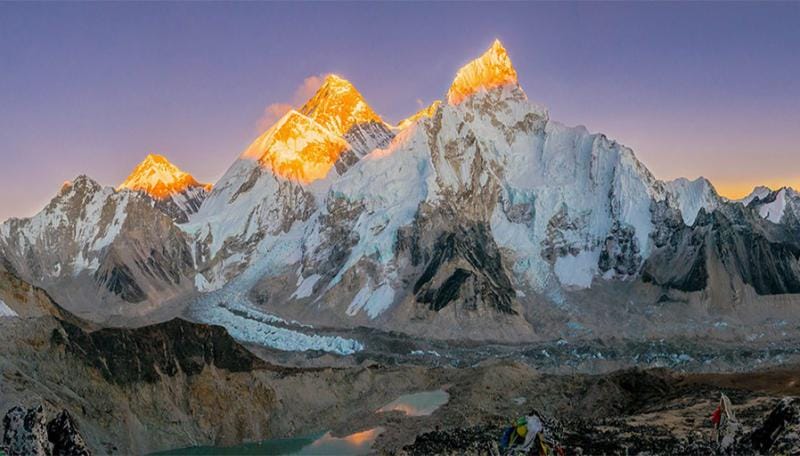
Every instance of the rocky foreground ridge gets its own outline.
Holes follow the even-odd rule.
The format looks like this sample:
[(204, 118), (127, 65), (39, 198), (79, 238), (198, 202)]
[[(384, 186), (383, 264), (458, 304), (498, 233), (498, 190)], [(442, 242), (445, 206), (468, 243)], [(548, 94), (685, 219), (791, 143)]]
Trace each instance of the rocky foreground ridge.
[[(12, 308), (28, 317), (0, 318), (0, 410), (8, 411), (3, 430), (3, 450), (11, 454), (71, 454), (136, 454), (197, 445), (233, 445), (248, 441), (307, 434), (309, 430), (333, 429), (334, 435), (346, 435), (377, 427), (385, 429), (372, 446), (376, 452), (388, 454), (491, 454), (504, 425), (534, 407), (561, 423), (564, 446), (592, 454), (706, 454), (714, 449), (708, 418), (722, 391), (730, 397), (744, 426), (737, 445), (771, 455), (797, 446), (797, 400), (781, 398), (800, 395), (799, 369), (789, 366), (747, 373), (710, 374), (631, 369), (596, 375), (557, 373), (519, 361), (487, 360), (459, 368), (406, 362), (383, 364), (374, 359), (392, 360), (375, 354), (362, 358), (359, 365), (303, 368), (282, 366), (257, 356), (233, 340), (222, 328), (178, 320), (137, 328), (99, 328), (62, 310), (47, 294), (4, 271), (0, 285), (0, 297)], [(446, 389), (451, 400), (430, 416), (407, 417), (398, 412), (374, 412), (405, 392)]]

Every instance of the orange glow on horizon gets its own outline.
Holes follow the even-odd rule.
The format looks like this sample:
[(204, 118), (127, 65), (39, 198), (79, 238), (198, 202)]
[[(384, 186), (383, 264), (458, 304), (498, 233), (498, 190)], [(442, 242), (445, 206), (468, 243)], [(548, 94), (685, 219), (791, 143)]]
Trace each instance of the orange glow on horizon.
[(733, 200), (741, 199), (751, 194), (755, 187), (764, 186), (773, 190), (777, 190), (783, 187), (790, 187), (796, 189), (800, 188), (800, 177), (793, 179), (773, 179), (740, 181), (717, 180), (711, 181), (720, 196)]

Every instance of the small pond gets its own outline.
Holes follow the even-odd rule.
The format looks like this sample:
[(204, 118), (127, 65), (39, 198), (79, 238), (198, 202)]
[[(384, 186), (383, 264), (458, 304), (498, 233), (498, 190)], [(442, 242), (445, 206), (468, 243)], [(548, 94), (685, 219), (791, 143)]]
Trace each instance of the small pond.
[(402, 395), (397, 399), (377, 410), (379, 412), (399, 411), (404, 413), (409, 416), (425, 416), (430, 415), (449, 400), (449, 394), (443, 390), (436, 390)]

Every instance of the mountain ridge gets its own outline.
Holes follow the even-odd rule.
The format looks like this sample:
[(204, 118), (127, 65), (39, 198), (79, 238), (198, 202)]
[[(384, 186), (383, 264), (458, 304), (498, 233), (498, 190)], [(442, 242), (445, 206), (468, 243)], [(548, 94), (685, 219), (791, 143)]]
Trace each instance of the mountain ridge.
[[(156, 296), (189, 303), (189, 316), (210, 323), (222, 321), (240, 337), (252, 339), (251, 331), (273, 331), (245, 314), (258, 312), (325, 327), (372, 326), (426, 337), (516, 341), (560, 337), (586, 327), (590, 334), (611, 335), (613, 308), (603, 315), (594, 311), (621, 300), (639, 309), (653, 309), (667, 302), (691, 302), (695, 310), (677, 316), (675, 325), (662, 325), (639, 315), (630, 330), (677, 333), (694, 330), (686, 318), (706, 319), (718, 309), (735, 312), (731, 302), (759, 305), (771, 296), (797, 293), (800, 196), (790, 191), (762, 192), (744, 204), (722, 198), (707, 179), (660, 181), (624, 145), (583, 127), (569, 127), (552, 120), (547, 109), (527, 99), (503, 44), (496, 40), (486, 52), (459, 70), (443, 102), (433, 103), (393, 129), (383, 122), (348, 81), (332, 75), (300, 110), (292, 110), (256, 140), (236, 160), (194, 211), (163, 224), (173, 243), (164, 251), (153, 234), (142, 239), (137, 228), (81, 254), (97, 260), (104, 287), (146, 308), (157, 308)], [(52, 240), (50, 217), (38, 224), (39, 249), (27, 254), (26, 232), (5, 223), (0, 230), (0, 246), (10, 260), (24, 266)], [(63, 239), (65, 260), (99, 235)], [(141, 257), (126, 258), (122, 248), (136, 238)], [(231, 314), (231, 299), (248, 310)], [(588, 305), (590, 291), (607, 297)], [(157, 216), (142, 207), (144, 219)], [(102, 198), (123, 198), (123, 191)]]

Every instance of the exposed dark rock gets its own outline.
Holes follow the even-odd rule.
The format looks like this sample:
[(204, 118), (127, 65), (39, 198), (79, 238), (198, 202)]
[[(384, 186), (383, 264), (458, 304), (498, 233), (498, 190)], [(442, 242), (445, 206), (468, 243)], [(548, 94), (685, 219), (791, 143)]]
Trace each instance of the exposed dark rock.
[(558, 212), (555, 213), (548, 222), (546, 238), (542, 242), (541, 257), (553, 263), (557, 258), (572, 254), (577, 255), (581, 250), (585, 249), (588, 243), (588, 239), (583, 239), (577, 242), (567, 240), (574, 238), (576, 233), (580, 233), (585, 229), (587, 221), (585, 216), (579, 215), (574, 216), (570, 215), (566, 206), (562, 205)]
[(377, 148), (385, 148), (395, 136), (383, 123), (372, 121), (363, 123), (357, 124), (350, 128), (344, 135), (344, 139), (352, 146), (353, 150), (358, 156), (362, 156)]
[(729, 274), (739, 274), (745, 283), (752, 285), (756, 292), (763, 295), (791, 293), (800, 293), (800, 246), (797, 239), (791, 239), (779, 226), (770, 224), (740, 205), (728, 205), (725, 211), (717, 210), (711, 216), (715, 235), (714, 246)]
[(708, 269), (710, 260), (723, 266), (728, 276), (741, 278), (742, 282), (751, 285), (758, 294), (765, 295), (800, 292), (800, 244), (786, 228), (765, 221), (751, 209), (738, 204), (725, 204), (710, 214), (701, 209), (692, 228), (676, 221), (676, 211), (668, 208), (664, 204), (656, 203), (653, 210), (653, 221), (656, 229), (652, 236), (655, 248), (643, 267), (642, 280), (659, 285), (684, 291), (699, 291), (708, 287)]
[[(163, 199), (153, 198), (154, 207), (169, 216), (176, 223), (180, 224), (188, 222), (190, 216), (198, 211), (202, 203), (208, 195), (208, 191), (202, 187), (192, 187), (179, 194)], [(175, 201), (180, 200), (180, 205)]]
[(135, 303), (143, 301), (148, 297), (138, 284), (129, 268), (124, 264), (113, 265), (109, 270), (98, 270), (95, 277), (99, 284), (103, 284), (108, 290), (117, 295), (124, 300), (131, 303)]
[(403, 452), (409, 456), (458, 455), (499, 455), (498, 442), (503, 430), (501, 426), (474, 426), (472, 427), (433, 431), (417, 436), (413, 444), (403, 447)]
[(687, 292), (704, 290), (707, 286), (708, 274), (706, 264), (706, 254), (705, 237), (707, 232), (705, 211), (701, 209), (693, 227), (686, 226), (678, 210), (670, 207), (664, 201), (653, 204), (651, 210), (653, 217), (654, 230), (651, 234), (655, 248), (643, 266), (642, 281)]
[(137, 382), (156, 382), (163, 376), (174, 376), (181, 372), (187, 375), (199, 374), (207, 364), (233, 372), (247, 371), (264, 366), (263, 362), (233, 340), (223, 327), (192, 323), (178, 318), (164, 323), (134, 329), (120, 328), (105, 328), (91, 333), (62, 321), (63, 335), (56, 329), (51, 340), (56, 344), (64, 344), (67, 350), (89, 365), (97, 368), (106, 380), (118, 384), (127, 384)]
[(53, 447), (53, 455), (74, 456), (90, 456), (91, 454), (85, 442), (75, 421), (67, 410), (62, 410), (55, 418), (48, 423), (47, 428), (47, 436)]
[(353, 246), (358, 243), (359, 236), (354, 226), (359, 217), (364, 210), (363, 202), (351, 202), (341, 198), (330, 198), (325, 211), (319, 215), (319, 238), (321, 242), (317, 243), (312, 252), (307, 252), (305, 243), (303, 247), (303, 256), (302, 260), (304, 275), (319, 274), (322, 278), (317, 282), (318, 286), (328, 283), (340, 270), (344, 265), (349, 257)]
[(41, 405), (27, 409), (17, 406), (8, 411), (3, 420), (3, 426), (4, 430), (2, 444), (3, 450), (10, 456), (48, 456), (52, 454), (52, 443), (48, 440), (46, 419), (43, 407)]
[(254, 187), (256, 183), (263, 173), (261, 167), (254, 167), (251, 172), (248, 178), (232, 196), (228, 202), (230, 205), (242, 194), (246, 193)]
[(615, 222), (606, 238), (601, 251), (598, 266), (601, 272), (605, 272), (613, 269), (616, 274), (624, 276), (628, 276), (636, 274), (642, 261), (639, 246), (635, 236), (635, 230), (632, 226), (619, 224), (619, 222)]
[(792, 397), (782, 399), (767, 417), (762, 425), (754, 430), (751, 436), (753, 448), (759, 452), (766, 454), (795, 455), (800, 453), (800, 399)]
[(63, 410), (52, 420), (46, 423), (46, 414), (42, 404), (28, 409), (17, 406), (8, 411), (3, 420), (3, 439), (0, 448), (10, 456), (90, 456), (91, 454), (77, 425), (68, 411)]
[(512, 301), (515, 293), (511, 282), (503, 268), (499, 250), (491, 237), (489, 228), (484, 223), (456, 227), (455, 232), (443, 233), (436, 241), (430, 251), (423, 252), (421, 256), (428, 259), (425, 268), (413, 287), (418, 302), (428, 304), (431, 310), (439, 311), (450, 303), (456, 301), (462, 301), (467, 308), (476, 308), (479, 303), (483, 303), (503, 313), (513, 314)]

